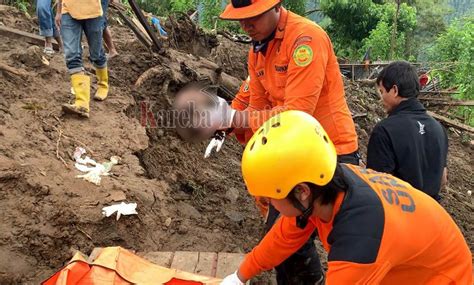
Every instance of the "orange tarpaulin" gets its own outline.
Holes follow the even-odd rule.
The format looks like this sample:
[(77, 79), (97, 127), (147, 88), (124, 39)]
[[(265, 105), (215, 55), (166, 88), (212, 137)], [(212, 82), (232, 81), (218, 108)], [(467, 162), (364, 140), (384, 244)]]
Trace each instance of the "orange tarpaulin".
[(42, 285), (119, 285), (142, 284), (190, 285), (213, 284), (219, 284), (220, 280), (215, 278), (202, 276), (173, 269), (162, 267), (154, 264), (120, 247), (111, 247), (103, 249), (95, 261), (89, 264), (80, 253), (76, 253), (69, 263), (63, 268), (47, 280), (42, 283)]

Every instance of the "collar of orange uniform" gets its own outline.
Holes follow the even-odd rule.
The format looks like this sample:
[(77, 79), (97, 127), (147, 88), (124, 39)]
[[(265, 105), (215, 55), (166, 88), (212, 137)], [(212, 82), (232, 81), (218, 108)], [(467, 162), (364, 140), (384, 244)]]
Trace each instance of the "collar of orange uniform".
[(286, 27), (288, 18), (288, 11), (284, 8), (282, 7), (281, 9), (279, 22), (277, 28), (275, 36), (275, 39), (283, 39), (285, 32)]
[(343, 201), (346, 194), (346, 191), (343, 191), (339, 193), (334, 203), (333, 208), (332, 215), (330, 221), (326, 222), (320, 220), (322, 224), (332, 224), (334, 220), (334, 218), (338, 213), (342, 204)]

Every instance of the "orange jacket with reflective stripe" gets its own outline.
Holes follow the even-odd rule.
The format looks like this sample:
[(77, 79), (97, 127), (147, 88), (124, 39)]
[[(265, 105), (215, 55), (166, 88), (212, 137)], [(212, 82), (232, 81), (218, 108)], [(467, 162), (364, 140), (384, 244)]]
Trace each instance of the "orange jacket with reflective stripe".
[(322, 28), (309, 20), (286, 10), (282, 8), (279, 22), (274, 39), (269, 42), (265, 53), (259, 52), (255, 53), (252, 48), (250, 49), (248, 67), (250, 78), (250, 98), (249, 115), (250, 127), (254, 132), (268, 119), (278, 113), (287, 110), (301, 110), (313, 115), (322, 125), (335, 145), (339, 155), (352, 153), (358, 149), (357, 137), (353, 120), (344, 96), (344, 90), (342, 78), (332, 44), (328, 36)]
[(459, 229), (446, 211), (431, 197), (412, 187), (407, 183), (392, 176), (356, 166), (342, 164), (343, 177), (348, 187), (347, 191), (339, 194), (335, 203), (331, 220), (325, 223), (314, 216), (305, 229), (299, 229), (296, 225), (295, 218), (281, 217), (261, 242), (246, 257), (239, 269), (241, 274), (249, 279), (263, 271), (275, 267), (299, 249), (308, 239), (314, 230), (318, 231), (319, 237), (328, 253), (327, 284), (430, 284), (434, 285), (447, 284), (472, 285), (472, 258), (471, 253)]

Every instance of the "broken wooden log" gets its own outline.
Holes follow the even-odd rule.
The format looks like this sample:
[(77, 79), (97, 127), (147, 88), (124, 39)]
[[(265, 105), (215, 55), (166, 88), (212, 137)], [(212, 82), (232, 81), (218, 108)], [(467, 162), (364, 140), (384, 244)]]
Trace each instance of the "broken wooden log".
[[(30, 33), (4, 26), (0, 26), (0, 35), (7, 37), (9, 37), (16, 40), (21, 40), (27, 43), (28, 43), (40, 46), (44, 46), (44, 37)], [(59, 46), (57, 42), (54, 40), (52, 41), (53, 49), (58, 50), (59, 50)]]
[(438, 114), (431, 111), (428, 111), (428, 114), (434, 118), (452, 127), (458, 128), (458, 129), (474, 133), (474, 128), (468, 125), (466, 125), (456, 121), (444, 116)]
[(1, 62), (0, 63), (0, 69), (1, 71), (5, 71), (10, 73), (21, 77), (25, 77), (29, 75), (28, 72), (11, 67)]

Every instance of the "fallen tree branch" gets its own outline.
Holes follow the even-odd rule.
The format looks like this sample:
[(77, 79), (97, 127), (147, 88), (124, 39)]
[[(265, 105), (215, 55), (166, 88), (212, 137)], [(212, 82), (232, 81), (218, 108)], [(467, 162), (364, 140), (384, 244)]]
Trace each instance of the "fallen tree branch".
[(466, 125), (451, 119), (433, 112), (432, 111), (428, 111), (428, 114), (434, 118), (452, 127), (458, 128), (458, 129), (474, 133), (474, 128), (468, 125)]
[(2, 70), (18, 76), (25, 77), (29, 75), (26, 71), (20, 70), (9, 66), (1, 62), (0, 63), (0, 70)]
[(136, 81), (134, 85), (135, 87), (139, 87), (146, 81), (151, 78), (158, 77), (162, 76), (166, 74), (170, 76), (171, 76), (169, 73), (160, 66), (156, 66), (149, 69), (142, 73)]
[(93, 240), (91, 236), (86, 232), (77, 226), (76, 225), (76, 229), (80, 232), (83, 233), (86, 237), (92, 241)]
[[(85, 144), (79, 140), (77, 139), (75, 139), (69, 136), (64, 134), (64, 132), (57, 127), (53, 125), (49, 124), (43, 119), (42, 120), (43, 124), (44, 124), (55, 130), (59, 133), (60, 130), (61, 132), (61, 137), (68, 140), (75, 142), (75, 143), (80, 145), (85, 149), (92, 155), (94, 155), (94, 152)], [(61, 123), (61, 122), (56, 116), (52, 115), (49, 115), (53, 117)]]
[(62, 130), (58, 129), (57, 130), (58, 134), (58, 138), (56, 144), (56, 157), (63, 162), (63, 163), (68, 170), (69, 168), (69, 167), (63, 158), (60, 156), (59, 151), (59, 147), (62, 135)]
[(360, 114), (356, 114), (352, 115), (353, 120), (354, 119), (367, 117), (368, 115), (368, 113), (358, 113)]
[(474, 100), (465, 101), (447, 100), (439, 98), (420, 97), (419, 100), (424, 101), (425, 101), (431, 105), (437, 105), (456, 106), (474, 106)]

